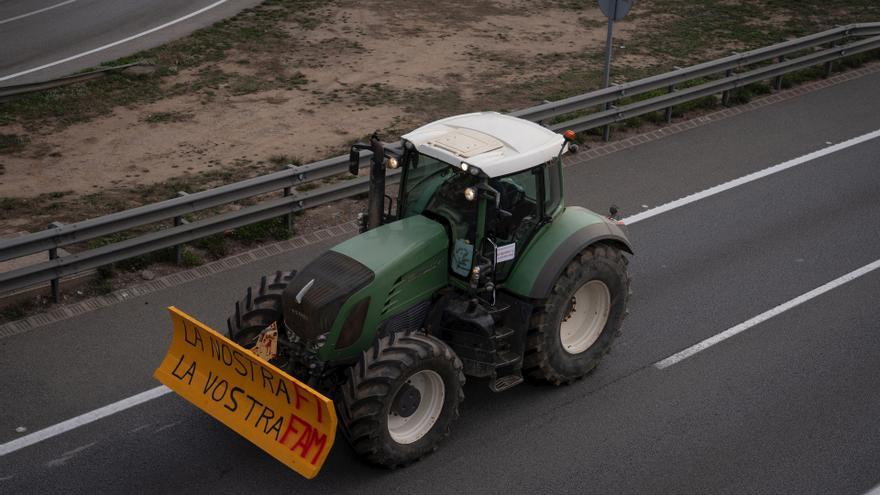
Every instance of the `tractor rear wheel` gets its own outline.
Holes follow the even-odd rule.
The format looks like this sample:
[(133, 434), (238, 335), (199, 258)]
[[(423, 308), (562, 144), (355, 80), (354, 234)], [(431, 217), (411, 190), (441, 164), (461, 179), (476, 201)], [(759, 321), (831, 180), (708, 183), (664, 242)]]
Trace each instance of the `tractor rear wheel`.
[(556, 282), (542, 309), (536, 312), (529, 335), (523, 371), (530, 377), (544, 380), (556, 385), (571, 382), (586, 375), (596, 367), (603, 356), (609, 352), (612, 342), (619, 333), (622, 322), (626, 315), (630, 279), (627, 273), (627, 261), (619, 249), (605, 244), (597, 244), (586, 249), (573, 259)]
[(235, 303), (234, 313), (227, 319), (228, 337), (243, 347), (252, 348), (255, 339), (263, 330), (274, 322), (278, 324), (279, 334), (283, 333), (282, 293), (297, 272), (293, 271), (286, 272), (278, 271), (274, 274), (263, 276), (258, 288), (249, 287), (244, 297)]
[(354, 450), (368, 462), (390, 468), (407, 465), (432, 452), (449, 433), (451, 424), (458, 416), (459, 405), (464, 397), (462, 388), (465, 381), (460, 360), (446, 344), (436, 338), (422, 334), (393, 334), (379, 339), (370, 350), (364, 351), (358, 363), (349, 369), (347, 383), (342, 387), (341, 400), (337, 403), (343, 431)]

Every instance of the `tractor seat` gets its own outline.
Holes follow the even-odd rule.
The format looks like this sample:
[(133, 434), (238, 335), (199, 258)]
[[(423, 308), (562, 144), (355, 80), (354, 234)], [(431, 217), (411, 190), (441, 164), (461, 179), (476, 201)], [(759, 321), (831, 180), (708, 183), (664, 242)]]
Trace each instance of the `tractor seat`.
[(494, 218), (495, 224), (493, 229), (498, 238), (509, 240), (514, 236), (520, 223), (524, 217), (530, 214), (534, 208), (533, 203), (526, 198), (526, 194), (524, 189), (513, 181), (505, 179), (494, 179), (489, 182), (490, 186), (498, 191), (500, 195), (500, 208), (510, 213), (512, 216), (506, 217), (496, 216), (494, 203), (490, 203), (490, 218)]
[(500, 179), (491, 179), (488, 184), (500, 193), (500, 204), (502, 209), (512, 213), (515, 209), (516, 205), (525, 197), (525, 191), (522, 187), (510, 180)]

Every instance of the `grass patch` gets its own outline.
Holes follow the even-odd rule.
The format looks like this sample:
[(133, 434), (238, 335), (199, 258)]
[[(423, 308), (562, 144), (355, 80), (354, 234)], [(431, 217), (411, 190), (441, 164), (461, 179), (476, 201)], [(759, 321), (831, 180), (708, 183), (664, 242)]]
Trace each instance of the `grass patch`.
[(32, 301), (24, 301), (1, 308), (0, 309), (0, 321), (15, 321), (24, 318), (33, 312), (39, 305)]
[(301, 185), (295, 187), (295, 190), (301, 192), (305, 192), (313, 190), (318, 188), (322, 185), (316, 181), (308, 182)]
[(298, 71), (293, 74), (294, 75), (286, 76), (281, 75), (276, 77), (276, 81), (282, 85), (287, 89), (293, 89), (302, 86), (306, 85), (309, 81), (304, 74)]
[(291, 165), (298, 166), (302, 164), (302, 162), (300, 159), (290, 155), (284, 154), (273, 154), (268, 159), (269, 162), (278, 167), (286, 165)]
[(749, 103), (754, 97), (770, 93), (772, 90), (768, 84), (761, 82), (757, 82), (730, 91), (729, 104), (730, 106)]
[[(373, 107), (394, 104), (404, 98), (401, 92), (397, 89), (386, 83), (373, 83), (371, 84), (361, 84), (353, 88), (347, 89), (346, 93), (352, 98), (362, 105)], [(339, 95), (332, 92), (328, 95), (329, 100), (338, 99)]]
[(184, 249), (181, 254), (181, 266), (186, 267), (194, 267), (202, 265), (205, 261), (203, 257), (197, 253), (188, 249)]
[(286, 220), (283, 216), (256, 223), (235, 229), (232, 234), (232, 238), (246, 245), (251, 245), (270, 240), (274, 240), (278, 241), (288, 239), (294, 234), (287, 226)]
[(271, 81), (255, 76), (246, 75), (244, 76), (236, 74), (231, 79), (228, 85), (228, 89), (231, 95), (238, 96), (257, 92), (272, 88)]
[(89, 289), (94, 292), (100, 295), (104, 295), (112, 292), (114, 287), (112, 279), (115, 277), (115, 272), (112, 264), (103, 266), (97, 268), (97, 276), (89, 282)]
[(449, 87), (440, 89), (421, 89), (408, 91), (402, 95), (400, 102), (408, 114), (414, 115), (426, 121), (434, 120), (441, 117), (465, 112), (468, 107), (463, 99), (458, 89)]
[(110, 113), (114, 107), (154, 101), (165, 95), (158, 84), (157, 76), (131, 76), (115, 73), (99, 79), (27, 95), (21, 98), (0, 104), (0, 124), (19, 123), (29, 129), (36, 129), (42, 124), (51, 124), (62, 127)]
[(191, 121), (194, 117), (194, 115), (190, 113), (173, 111), (169, 112), (158, 112), (149, 114), (144, 120), (146, 122), (156, 124), (162, 123), (181, 122)]
[(18, 152), (23, 150), (30, 141), (29, 137), (15, 134), (8, 134), (0, 133), (0, 154), (9, 154)]
[(197, 248), (203, 251), (209, 258), (214, 260), (222, 258), (228, 255), (232, 251), (225, 235), (221, 234), (215, 234), (192, 242), (193, 247)]
[(108, 235), (89, 240), (86, 244), (86, 248), (90, 250), (95, 249), (120, 242), (132, 238), (133, 234), (126, 232), (120, 232)]

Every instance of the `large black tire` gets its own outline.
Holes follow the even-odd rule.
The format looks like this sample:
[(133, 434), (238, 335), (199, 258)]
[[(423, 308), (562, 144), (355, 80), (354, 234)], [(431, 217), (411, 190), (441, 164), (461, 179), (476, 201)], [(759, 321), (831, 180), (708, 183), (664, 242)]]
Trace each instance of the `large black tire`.
[(252, 287), (248, 288), (244, 297), (235, 303), (234, 313), (227, 319), (228, 337), (245, 348), (252, 348), (254, 339), (259, 333), (273, 322), (277, 322), (279, 326), (279, 336), (283, 338), (284, 327), (282, 323), (283, 318), (282, 305), (282, 293), (292, 279), (296, 271), (286, 272), (278, 271), (274, 274), (263, 276), (256, 290)]
[[(579, 253), (566, 268), (555, 284), (543, 307), (536, 312), (532, 321), (524, 363), (524, 374), (531, 378), (543, 380), (555, 385), (571, 383), (592, 371), (609, 351), (612, 343), (619, 333), (627, 311), (630, 281), (627, 271), (627, 260), (618, 248), (605, 244), (596, 244)], [(582, 288), (581, 294), (594, 294), (598, 290), (608, 315), (603, 327), (601, 317), (585, 316), (596, 321), (595, 330), (586, 334), (580, 341), (567, 334), (567, 346), (563, 344), (562, 324), (575, 314), (577, 304), (575, 296)], [(602, 285), (608, 289), (603, 293)], [(588, 302), (581, 301), (581, 307)], [(584, 329), (590, 325), (585, 322)]]
[[(380, 338), (371, 349), (364, 352), (358, 362), (348, 370), (348, 382), (343, 386), (340, 399), (337, 404), (343, 432), (356, 453), (372, 464), (390, 468), (400, 467), (416, 461), (435, 450), (440, 442), (448, 436), (451, 424), (459, 415), (459, 405), (464, 398), (463, 387), (465, 381), (461, 361), (445, 343), (433, 337), (417, 333), (407, 335), (395, 334)], [(439, 394), (427, 395), (412, 399), (412, 389), (433, 390), (427, 383), (432, 383), (435, 391), (442, 381), (442, 402)], [(436, 416), (436, 421), (419, 419)], [(406, 429), (415, 430), (407, 435)]]

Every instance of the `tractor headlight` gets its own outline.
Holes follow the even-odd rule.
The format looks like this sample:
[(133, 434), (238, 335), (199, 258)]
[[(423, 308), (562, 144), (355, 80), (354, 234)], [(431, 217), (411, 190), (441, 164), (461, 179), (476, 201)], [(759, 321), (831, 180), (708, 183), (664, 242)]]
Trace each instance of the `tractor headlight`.
[(472, 187), (469, 187), (464, 190), (464, 194), (465, 198), (469, 201), (473, 201), (476, 199), (477, 195), (476, 189)]
[(397, 169), (399, 165), (397, 158), (393, 157), (389, 157), (388, 159), (387, 157), (386, 163), (387, 167), (391, 169)]
[(461, 165), (461, 167), (462, 171), (467, 172), (469, 167), (469, 166), (466, 162), (462, 162)]

